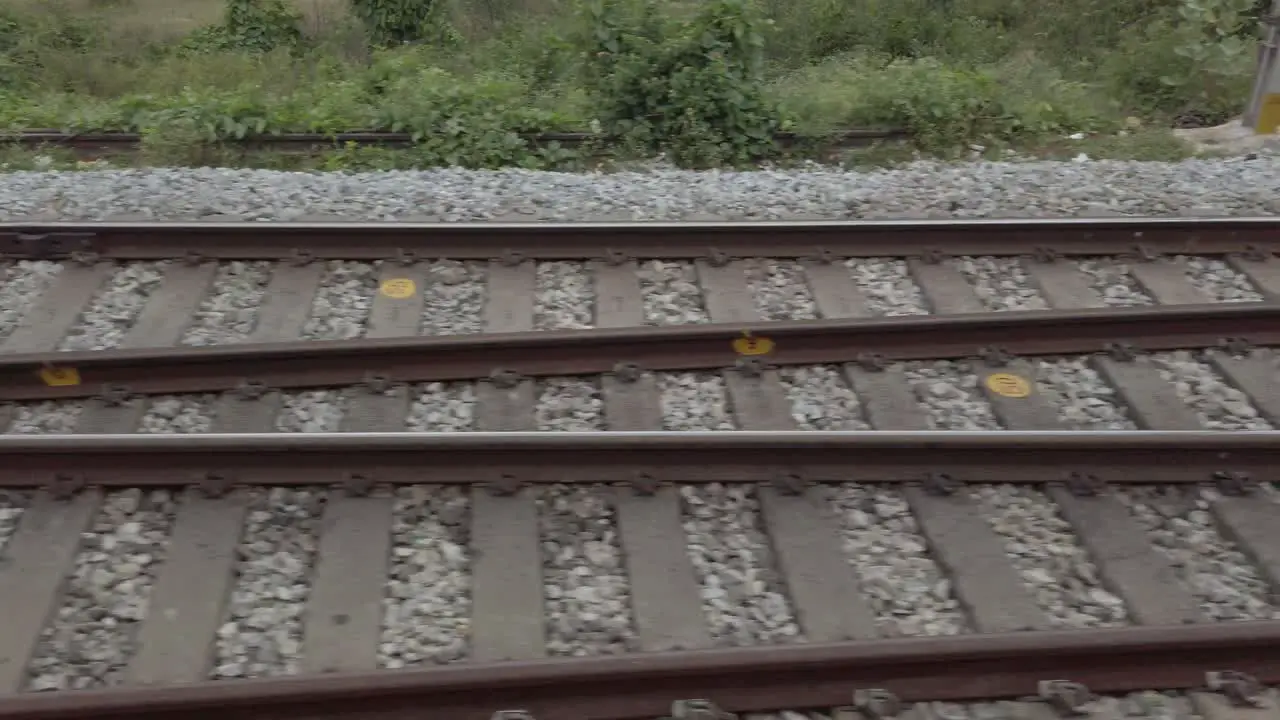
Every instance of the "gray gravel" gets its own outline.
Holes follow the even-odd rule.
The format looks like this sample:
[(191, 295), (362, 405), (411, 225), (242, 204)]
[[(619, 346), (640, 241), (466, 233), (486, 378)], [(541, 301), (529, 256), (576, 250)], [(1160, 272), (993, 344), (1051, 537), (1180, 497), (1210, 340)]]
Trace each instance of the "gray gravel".
[(638, 269), (644, 305), (644, 319), (647, 324), (666, 325), (710, 322), (703, 300), (694, 263), (652, 260), (642, 263)]
[(479, 172), (451, 169), (422, 172), (312, 173), (216, 169), (177, 169), (11, 173), (0, 176), (0, 219), (55, 213), (68, 219), (100, 219), (115, 213), (138, 214), (158, 219), (215, 217), (235, 213), (251, 219), (291, 219), (320, 214), (351, 218), (384, 220), (407, 218), (458, 221), (499, 217), (554, 220), (681, 219), (708, 214), (737, 218), (927, 216), (936, 212), (962, 217), (1007, 215), (1011, 210), (1028, 215), (1065, 216), (1100, 213), (1175, 216), (1188, 207), (1210, 205), (1227, 214), (1280, 214), (1280, 158), (1264, 156), (1254, 159), (1201, 159), (1169, 164), (1116, 161), (979, 163), (952, 165), (921, 162), (900, 169), (856, 172), (814, 167), (794, 171), (694, 172), (660, 169), (608, 174), (541, 173), (515, 169)]
[(303, 329), (303, 339), (318, 340), (335, 340), (357, 338), (364, 334), (365, 326), (377, 288), (378, 267), (375, 263), (332, 261), (327, 264), (327, 272), (314, 299), (309, 318)]
[(483, 263), (451, 260), (440, 260), (429, 264), (424, 291), (424, 310), (422, 332), (428, 335), (475, 333), (483, 331), (483, 313), (486, 294), (486, 270)]
[(316, 391), (310, 390), (284, 393), (281, 411), (276, 420), (276, 430), (280, 432), (338, 432), (345, 409), (346, 395), (338, 390), (330, 390)]
[[(1203, 720), (1187, 695), (1178, 692), (1149, 690), (1118, 696), (1097, 696), (1085, 705), (1085, 713), (1093, 717), (1143, 717), (1155, 720)], [(1045, 706), (1041, 703), (1022, 703), (1005, 700), (961, 704), (937, 702), (908, 705), (908, 711), (917, 716), (942, 720), (1002, 720), (1041, 714)], [(848, 720), (861, 716), (848, 706), (828, 709), (782, 710), (776, 712), (742, 714), (742, 720)]]
[(1131, 275), (1127, 264), (1114, 262), (1106, 259), (1089, 259), (1079, 261), (1077, 265), (1092, 281), (1092, 288), (1100, 294), (1106, 306), (1119, 307), (1155, 305), (1155, 301), (1138, 283)]
[(747, 275), (756, 308), (761, 317), (768, 321), (817, 319), (818, 308), (808, 285), (805, 271), (799, 262), (780, 260), (757, 260), (748, 262)]
[(662, 373), (658, 377), (665, 431), (696, 431), (735, 430), (736, 426), (728, 402), (727, 391), (723, 377), (713, 373)]
[(82, 545), (71, 574), (67, 579), (62, 604), (46, 626), (30, 667), (29, 689), (35, 690), (77, 689), (115, 685), (123, 682), (123, 672), (135, 649), (135, 631), (145, 616), (156, 570), (164, 560), (176, 504), (167, 491), (142, 492), (132, 489), (106, 494), (101, 509), (90, 530), (82, 535)]
[(473, 386), (469, 383), (423, 383), (416, 386), (416, 397), (411, 406), (406, 428), (411, 431), (450, 432), (468, 431), (474, 429), (475, 418), (474, 414), (476, 398)]
[(952, 590), (951, 584), (930, 554), (927, 541), (921, 533), (910, 507), (900, 492), (891, 488), (871, 485), (844, 484), (827, 491), (837, 511), (843, 538), (843, 549), (877, 618), (880, 633), (886, 637), (958, 634), (966, 630), (966, 621)]
[(215, 667), (211, 676), (216, 679), (289, 675), (299, 672), (303, 647), (302, 626), (316, 550), (321, 516), (326, 498), (325, 491), (314, 489), (271, 488), (256, 491), (237, 552), (236, 579), (228, 605), (226, 620), (217, 633)]
[(1189, 256), (1178, 256), (1177, 260), (1182, 264), (1190, 281), (1205, 293), (1210, 300), (1220, 302), (1259, 302), (1265, 299), (1262, 295), (1243, 274), (1237, 272), (1224, 261), (1212, 258)]
[(131, 328), (152, 294), (159, 288), (167, 262), (145, 262), (121, 265), (102, 287), (64, 337), (59, 346), (59, 350), (99, 350), (117, 347)]
[(1178, 396), (1195, 411), (1200, 421), (1206, 428), (1220, 430), (1263, 430), (1272, 429), (1271, 424), (1264, 419), (1243, 392), (1227, 384), (1223, 378), (1206, 363), (1197, 358), (1197, 354), (1189, 350), (1155, 354), (1151, 357), (1162, 377), (1173, 385)]
[(0, 552), (3, 552), (14, 532), (17, 528), (23, 514), (31, 499), (29, 494), (25, 492), (9, 491), (2, 491), (0, 495)]
[(856, 285), (867, 299), (868, 307), (873, 314), (890, 316), (923, 315), (931, 313), (921, 291), (912, 277), (905, 261), (888, 258), (869, 258), (865, 259), (849, 259), (845, 262)]
[(6, 339), (12, 331), (62, 270), (62, 264), (48, 261), (21, 261), (5, 266), (0, 272), (0, 340)]
[(685, 513), (683, 523), (687, 538), (687, 551), (701, 586), (702, 605), (713, 640), (722, 646), (737, 646), (803, 640), (788, 599), (772, 564), (768, 541), (761, 529), (759, 502), (752, 487), (745, 485), (717, 485), (685, 485), (680, 488)]
[(140, 422), (139, 432), (157, 434), (192, 433), (210, 432), (213, 425), (217, 396), (211, 394), (201, 395), (160, 396), (151, 399), (149, 407)]
[(66, 434), (73, 433), (84, 408), (83, 404), (78, 401), (63, 400), (61, 401), (49, 401), (19, 405), (18, 410), (7, 432), (17, 434)]
[(1041, 491), (1033, 488), (1008, 485), (975, 487), (970, 494), (983, 510), (990, 525), (1003, 540), (1006, 553), (1023, 583), (1054, 626), (1064, 628), (1117, 626), (1128, 623), (1128, 614), (1123, 600), (1103, 587), (1097, 569), (1077, 540), (1071, 526), (1059, 513), (1056, 504)]
[(603, 402), (598, 385), (592, 379), (572, 378), (549, 378), (541, 382), (535, 412), (537, 430), (586, 432), (606, 430), (603, 412)]
[(1117, 494), (1127, 505), (1131, 513), (1142, 525), (1156, 550), (1169, 559), (1179, 578), (1198, 599), (1201, 608), (1208, 617), (1216, 621), (1259, 619), (1273, 619), (1280, 616), (1272, 602), (1266, 585), (1242, 553), (1218, 531), (1208, 507), (1208, 499), (1195, 490), (1175, 488), (1137, 488), (1116, 490)]
[(1001, 426), (995, 417), (989, 403), (983, 398), (979, 389), (977, 377), (967, 363), (950, 361), (904, 363), (906, 377), (927, 412), (932, 428), (939, 430), (1000, 430)]
[(272, 264), (264, 261), (248, 262), (233, 261), (220, 264), (211, 291), (200, 305), (182, 339), (182, 344), (203, 346), (244, 342), (253, 330), (257, 320), (257, 315), (265, 296), (266, 286), (272, 274)]
[(1067, 429), (1090, 430), (1137, 430), (1137, 426), (1129, 416), (1127, 409), (1119, 399), (1117, 393), (1084, 358), (1064, 358), (1055, 360), (1044, 360), (1036, 362), (1036, 378), (1039, 390), (1045, 394), (1058, 410), (1059, 419)]
[(538, 500), (547, 624), (547, 647), (549, 654), (560, 656), (579, 656), (639, 651), (630, 611), (630, 590), (619, 539), (615, 513), (607, 488), (557, 485), (539, 492)]
[(1038, 289), (1018, 258), (972, 257), (966, 256), (950, 260), (949, 264), (964, 275), (973, 286), (976, 293), (988, 309), (995, 311), (1017, 310), (1021, 311), (1048, 309)]
[(592, 328), (595, 303), (595, 295), (592, 277), (585, 264), (580, 262), (544, 262), (538, 264), (536, 270), (535, 328), (541, 330)]
[(394, 511), (391, 578), (383, 602), (383, 631), (378, 655), (380, 666), (393, 669), (424, 664), (447, 663), (466, 658), (469, 651), (471, 600), (469, 533), (470, 502), (466, 489), (450, 486), (415, 486), (397, 490)]
[(863, 430), (872, 429), (863, 416), (860, 400), (835, 366), (787, 366), (779, 369), (779, 375), (792, 408), (791, 414), (799, 430)]

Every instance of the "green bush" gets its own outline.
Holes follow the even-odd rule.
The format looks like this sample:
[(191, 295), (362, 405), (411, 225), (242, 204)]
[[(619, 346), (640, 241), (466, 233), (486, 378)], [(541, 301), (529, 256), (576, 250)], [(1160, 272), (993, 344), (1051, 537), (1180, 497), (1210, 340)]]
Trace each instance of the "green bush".
[(268, 52), (281, 48), (297, 48), (301, 42), (302, 34), (299, 26), (301, 14), (282, 0), (226, 0), (225, 18), (221, 24), (200, 29), (184, 42), (184, 49), (196, 52), (243, 51), (254, 53)]
[(586, 53), (589, 87), (599, 106), (599, 120), (606, 133), (636, 147), (669, 152), (676, 163), (693, 166), (751, 162), (773, 154), (773, 136), (781, 124), (777, 110), (764, 94), (762, 21), (744, 0), (709, 0), (690, 22), (663, 22), (658, 5), (650, 0), (626, 4), (624, 0), (589, 0), (585, 6), (591, 37)]
[(435, 0), (350, 0), (353, 12), (364, 24), (373, 44), (384, 47), (417, 42), (438, 38), (439, 22), (438, 7)]
[[(525, 133), (599, 130), (614, 156), (665, 154), (682, 166), (744, 165), (780, 155), (772, 136), (783, 129), (819, 138), (850, 127), (900, 127), (912, 132), (914, 149), (945, 156), (970, 153), (974, 147), (1061, 145), (1065, 137), (1085, 133), (1114, 155), (1123, 155), (1121, 128), (1135, 115), (1146, 128), (1221, 121), (1242, 109), (1251, 81), (1257, 18), (1268, 0), (861, 0), (338, 0), (224, 0), (222, 15), (159, 37), (133, 0), (9, 0), (0, 7), (0, 130), (39, 127), (143, 132), (149, 160), (186, 163), (259, 162), (232, 152), (227, 141), (264, 133), (399, 130), (419, 140), (411, 151), (398, 153), (355, 147), (335, 148), (321, 164), (360, 167), (430, 165), (557, 167), (575, 159), (571, 153), (533, 148)], [(1179, 151), (1154, 130), (1142, 142), (1169, 156)]]
[(82, 55), (91, 47), (95, 38), (92, 25), (77, 17), (66, 8), (54, 0), (41, 13), (0, 6), (0, 88), (17, 88), (39, 85), (49, 57), (54, 54), (67, 53)]

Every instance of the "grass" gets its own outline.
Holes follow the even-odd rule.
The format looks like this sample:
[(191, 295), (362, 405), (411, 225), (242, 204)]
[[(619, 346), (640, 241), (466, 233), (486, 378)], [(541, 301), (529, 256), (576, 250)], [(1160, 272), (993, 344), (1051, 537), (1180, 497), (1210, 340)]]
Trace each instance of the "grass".
[[(847, 164), (888, 164), (920, 155), (947, 158), (1030, 156), (1154, 159), (1185, 158), (1188, 149), (1166, 131), (1175, 124), (1221, 122), (1240, 110), (1247, 97), (1252, 73), (1254, 28), (1262, 0), (884, 0), (438, 0), (422, 43), (377, 48), (344, 0), (287, 0), (289, 15), (268, 14), (273, 0), (229, 0), (254, 5), (265, 20), (248, 31), (228, 29), (225, 0), (0, 0), (0, 132), (34, 128), (143, 132), (144, 152), (126, 164), (275, 166), (302, 169), (366, 169), (434, 166), (579, 168), (603, 151), (620, 158), (666, 150), (683, 165), (742, 164), (772, 157), (765, 131), (792, 130), (816, 138), (850, 127), (904, 127), (914, 143), (844, 152)], [(420, 136), (420, 146), (405, 152), (345, 147), (307, 158), (250, 157), (222, 145), (224, 140), (272, 132), (332, 132), (351, 129), (406, 131)], [(534, 148), (520, 140), (519, 132), (602, 130), (613, 141), (582, 153)], [(55, 151), (23, 151), (0, 149), (0, 168), (78, 167), (73, 159)], [(618, 25), (626, 48), (606, 53), (602, 32)]]

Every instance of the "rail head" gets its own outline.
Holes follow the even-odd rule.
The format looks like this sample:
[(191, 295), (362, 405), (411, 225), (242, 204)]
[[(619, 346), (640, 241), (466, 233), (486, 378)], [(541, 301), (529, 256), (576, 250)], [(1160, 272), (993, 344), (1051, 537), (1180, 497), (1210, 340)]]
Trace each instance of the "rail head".
[[(885, 363), (920, 359), (1000, 357), (1111, 353), (1124, 360), (1132, 352), (1223, 346), (1233, 350), (1280, 345), (1280, 303), (1250, 302), (1115, 309), (1100, 308), (947, 315), (711, 324), (255, 344), (202, 347), (125, 349), (0, 355), (0, 402), (92, 397), (109, 387), (130, 395), (239, 391), (247, 382), (259, 388), (282, 389), (359, 385), (372, 375), (397, 383), (488, 379), (496, 372), (516, 378), (609, 373), (624, 367), (640, 372), (678, 371), (743, 367), (851, 363), (882, 369)], [(765, 355), (743, 356), (738, 346), (746, 335), (771, 341)]]
[(428, 669), (266, 680), (222, 681), (177, 687), (133, 688), (19, 695), (0, 699), (0, 720), (181, 720), (233, 717), (243, 720), (303, 716), (317, 720), (407, 716), (428, 706), (433, 716), (462, 720), (490, 720), (496, 710), (520, 708), (539, 720), (591, 717), (633, 720), (661, 717), (676, 700), (706, 697), (732, 712), (756, 712), (790, 708), (847, 705), (855, 691), (877, 689), (905, 702), (985, 700), (1035, 695), (1040, 681), (1068, 678), (1098, 692), (1205, 687), (1207, 672), (1233, 669), (1265, 683), (1280, 682), (1280, 663), (1273, 650), (1280, 641), (1280, 621), (1189, 626), (1120, 628), (901, 639), (461, 665)]
[(1180, 483), (1215, 484), (1228, 493), (1248, 493), (1257, 483), (1280, 481), (1280, 431), (1202, 432), (1065, 432), (945, 432), (489, 433), (341, 433), (241, 435), (0, 436), (0, 487), (50, 487), (62, 491), (94, 486), (205, 487), (212, 489), (234, 485), (312, 486), (331, 485), (365, 493), (374, 484), (455, 484), (485, 486), (500, 494), (534, 483), (616, 483), (650, 493), (654, 483), (746, 482), (771, 484), (792, 494), (815, 482), (917, 483), (932, 493), (949, 494), (965, 483), (1061, 483), (1082, 494), (1096, 493), (1104, 484)]
[(129, 260), (180, 258), (195, 255), (211, 259), (273, 260), (297, 257), (300, 251), (315, 259), (394, 259), (406, 256), (494, 259), (516, 252), (530, 260), (587, 260), (607, 257), (697, 259), (726, 255), (810, 258), (958, 254), (1003, 255), (1084, 255), (1175, 253), (1206, 254), (1245, 253), (1269, 254), (1280, 250), (1280, 217), (1208, 218), (1121, 218), (800, 221), (796, 222), (511, 223), (214, 222), (16, 222), (0, 223), (0, 256), (43, 259), (89, 253), (99, 257)]

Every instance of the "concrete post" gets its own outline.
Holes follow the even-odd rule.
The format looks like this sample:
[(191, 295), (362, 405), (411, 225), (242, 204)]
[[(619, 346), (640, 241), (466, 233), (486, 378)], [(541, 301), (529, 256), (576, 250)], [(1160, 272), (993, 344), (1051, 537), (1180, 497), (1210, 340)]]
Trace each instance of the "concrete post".
[(1257, 73), (1253, 91), (1248, 108), (1243, 119), (1244, 124), (1260, 134), (1274, 134), (1280, 126), (1280, 0), (1275, 0), (1260, 50)]

